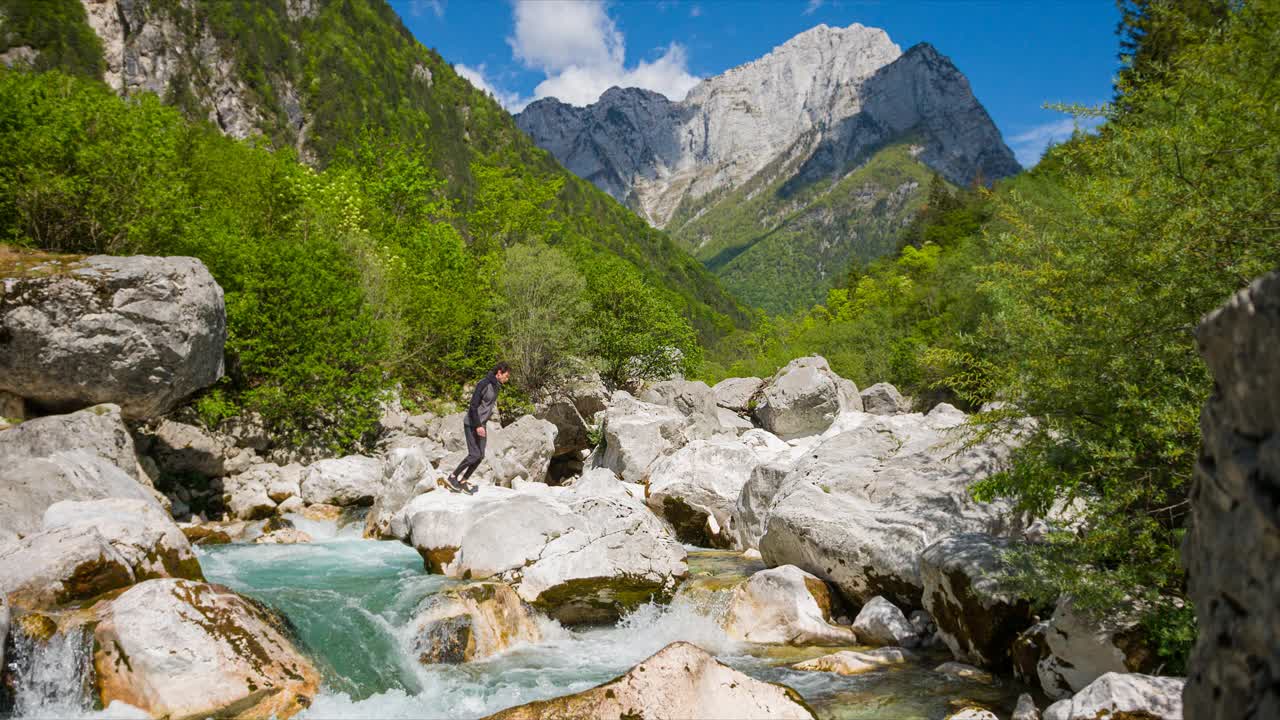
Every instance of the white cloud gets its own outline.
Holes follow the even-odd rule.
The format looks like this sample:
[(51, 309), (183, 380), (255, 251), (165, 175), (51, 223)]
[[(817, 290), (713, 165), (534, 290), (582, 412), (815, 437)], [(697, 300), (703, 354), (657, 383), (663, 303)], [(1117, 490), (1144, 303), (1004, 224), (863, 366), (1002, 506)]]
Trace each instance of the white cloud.
[(516, 113), (523, 109), (529, 102), (530, 98), (521, 98), (518, 93), (502, 91), (494, 87), (492, 83), (487, 79), (485, 73), (486, 69), (483, 64), (476, 68), (472, 68), (463, 64), (454, 64), (454, 71), (467, 80), (475, 87), (493, 96), (508, 112)]
[(808, 15), (812, 14), (820, 8), (824, 4), (825, 0), (809, 0), (803, 14)]
[(517, 0), (514, 7), (515, 32), (508, 40), (515, 57), (527, 67), (542, 72), (546, 77), (534, 90), (535, 97), (554, 97), (573, 105), (585, 105), (596, 101), (603, 92), (613, 86), (644, 88), (658, 92), (673, 100), (681, 100), (699, 80), (688, 71), (684, 47), (674, 42), (654, 61), (641, 61), (629, 69), (625, 63), (625, 38), (607, 13), (606, 5), (598, 0)]
[(1043, 153), (1050, 145), (1062, 142), (1070, 138), (1076, 129), (1091, 131), (1102, 123), (1102, 118), (1063, 118), (1040, 125), (1009, 138), (1008, 142), (1018, 161), (1024, 167), (1029, 168), (1037, 164)]
[(690, 8), (689, 15), (692, 18), (697, 18), (701, 16), (703, 12), (701, 6), (695, 4)]
[(409, 5), (410, 13), (414, 16), (421, 16), (428, 10), (434, 13), (437, 18), (443, 18), (445, 11), (445, 6), (446, 0), (409, 0)]

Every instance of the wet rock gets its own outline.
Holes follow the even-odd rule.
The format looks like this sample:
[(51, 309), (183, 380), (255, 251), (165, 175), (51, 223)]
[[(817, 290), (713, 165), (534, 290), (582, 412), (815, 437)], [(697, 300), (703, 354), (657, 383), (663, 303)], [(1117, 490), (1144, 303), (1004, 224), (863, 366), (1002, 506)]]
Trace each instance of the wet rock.
[(988, 709), (977, 707), (967, 707), (947, 716), (947, 720), (1000, 720), (998, 716)]
[[(734, 526), (735, 509), (740, 493), (760, 459), (756, 452), (742, 442), (725, 438), (696, 440), (655, 462), (649, 472), (647, 505), (672, 524), (680, 541), (703, 547), (733, 548), (739, 544), (738, 534)], [(714, 534), (706, 532), (708, 515), (713, 517), (719, 532)]]
[(154, 717), (193, 717), (222, 716), (287, 718), (308, 707), (320, 689), (320, 677), (314, 666), (290, 643), (281, 620), (260, 606), (221, 587), (183, 580), (166, 579), (145, 581), (95, 609), (99, 621), (94, 631), (95, 646), (94, 663), (98, 693), (103, 706), (118, 700), (142, 709)]
[(267, 485), (266, 491), (269, 498), (276, 503), (281, 503), (292, 497), (301, 497), (301, 480), (304, 468), (298, 464), (290, 464), (279, 469)]
[(232, 536), (224, 529), (202, 525), (185, 525), (180, 528), (184, 535), (192, 545), (214, 545), (231, 544)]
[(681, 720), (689, 718), (784, 719), (810, 719), (816, 717), (795, 691), (785, 686), (756, 680), (717, 661), (714, 657), (689, 643), (678, 642), (667, 646), (617, 679), (583, 692), (515, 707), (490, 716), (490, 720), (616, 720), (622, 718), (645, 718), (649, 720)]
[(489, 657), (502, 652), (517, 644), (538, 642), (542, 636), (536, 617), (510, 586), (500, 582), (483, 582), (450, 589), (430, 596), (416, 614), (413, 622), (414, 652), (422, 663), (460, 663)]
[(733, 591), (722, 623), (728, 636), (732, 639), (751, 643), (804, 645), (821, 644), (851, 644), (857, 640), (850, 629), (833, 624), (831, 617), (833, 602), (832, 593), (820, 579), (793, 566), (783, 566), (755, 573)]
[(934, 671), (951, 677), (990, 685), (996, 682), (994, 675), (977, 667), (957, 662), (946, 662), (934, 668)]
[(826, 430), (840, 413), (848, 411), (862, 411), (862, 401), (853, 383), (835, 374), (824, 358), (816, 356), (796, 359), (778, 371), (757, 396), (754, 413), (763, 428), (783, 438), (796, 437), (820, 433)]
[(382, 488), (384, 469), (381, 459), (362, 456), (348, 456), (342, 458), (322, 460), (306, 467), (301, 484), (301, 496), (308, 505), (324, 504), (340, 506), (372, 504)]
[(378, 496), (366, 517), (364, 537), (378, 539), (394, 539), (397, 535), (391, 531), (391, 523), (403, 507), (421, 492), (434, 490), (443, 473), (432, 465), (432, 461), (442, 449), (429, 440), (420, 440), (414, 443), (390, 449), (385, 455), (384, 472), (385, 478)]
[(807, 449), (780, 484), (767, 511), (767, 528), (758, 546), (769, 565), (794, 564), (836, 585), (847, 599), (862, 604), (878, 594), (903, 607), (916, 607), (924, 589), (919, 570), (920, 557), (931, 538), (970, 532), (1001, 534), (1016, 529), (1016, 519), (1008, 503), (978, 503), (969, 496), (969, 485), (995, 472), (1012, 447), (1013, 438), (994, 439), (972, 447), (960, 448), (957, 430), (965, 415), (942, 404), (926, 415), (877, 416), (853, 412), (842, 417), (838, 426)]
[(1033, 623), (1031, 602), (1011, 588), (1005, 576), (1007, 569), (1001, 555), (1010, 547), (1009, 541), (980, 534), (963, 534), (944, 538), (925, 549), (920, 559), (920, 572), (924, 587), (924, 604), (937, 623), (940, 635), (957, 659), (983, 667), (1003, 670), (1010, 666), (1010, 648), (1018, 634)]
[(1144, 720), (1181, 720), (1183, 716), (1183, 691), (1185, 682), (1182, 678), (1160, 677), (1137, 674), (1113, 673), (1100, 676), (1074, 696), (1055, 703), (1044, 710), (1044, 720), (1094, 720), (1098, 718), (1140, 718)]
[(126, 417), (139, 419), (162, 416), (193, 392), (214, 383), (222, 374), (226, 324), (223, 293), (201, 261), (186, 257), (93, 256), (68, 265), (40, 265), (27, 277), (5, 279), (0, 309), (0, 333), (6, 337), (5, 352), (0, 355), (0, 388), (52, 409), (72, 410), (102, 403), (117, 403)]
[(1254, 282), (1204, 319), (1196, 333), (1199, 350), (1214, 379), (1213, 390), (1199, 418), (1204, 441), (1190, 491), (1192, 517), (1182, 551), (1189, 578), (1189, 597), (1194, 601), (1199, 632), (1191, 658), (1185, 699), (1188, 718), (1215, 720), (1240, 717), (1280, 717), (1280, 572), (1280, 459), (1280, 273), (1271, 273)]
[(914, 647), (919, 641), (914, 628), (900, 609), (882, 597), (874, 597), (861, 609), (855, 618), (852, 626), (860, 641), (869, 645)]
[(27, 609), (41, 609), (90, 598), (134, 583), (135, 578), (131, 565), (96, 528), (79, 526), (61, 528), (32, 534), (19, 541), (0, 546), (0, 593), (12, 606)]
[(169, 577), (203, 580), (204, 576), (187, 538), (170, 516), (153, 503), (135, 499), (110, 498), (90, 501), (63, 501), (50, 506), (45, 512), (43, 526), (45, 531), (64, 529), (94, 529), (103, 536), (129, 565), (136, 580)]
[(868, 652), (852, 651), (842, 651), (805, 661), (792, 666), (796, 670), (831, 672), (843, 675), (855, 675), (867, 673), (884, 667), (905, 664), (911, 660), (912, 656), (909, 652), (901, 648), (883, 647)]
[(753, 409), (751, 403), (752, 399), (766, 382), (760, 378), (751, 377), (747, 378), (729, 378), (721, 381), (711, 388), (718, 406), (741, 415), (748, 413)]
[(1097, 619), (1076, 609), (1072, 599), (1063, 598), (1058, 604), (1045, 630), (1046, 655), (1037, 663), (1037, 672), (1042, 689), (1050, 698), (1062, 698), (1079, 691), (1106, 673), (1131, 673), (1154, 670), (1156, 658), (1135, 618), (1115, 613)]
[(1018, 698), (1011, 720), (1040, 720), (1040, 712), (1034, 700), (1030, 694), (1022, 693)]
[(602, 423), (602, 442), (593, 453), (591, 466), (606, 467), (628, 482), (640, 482), (645, 480), (652, 463), (688, 443), (687, 419), (679, 411), (669, 407), (642, 402), (620, 390), (612, 396), (609, 407), (599, 416)]
[(910, 413), (910, 404), (891, 383), (878, 383), (862, 390), (860, 394), (865, 412), (878, 415), (892, 415)]
[(309, 543), (313, 541), (312, 535), (295, 528), (281, 528), (264, 533), (253, 540), (254, 544), (292, 544)]

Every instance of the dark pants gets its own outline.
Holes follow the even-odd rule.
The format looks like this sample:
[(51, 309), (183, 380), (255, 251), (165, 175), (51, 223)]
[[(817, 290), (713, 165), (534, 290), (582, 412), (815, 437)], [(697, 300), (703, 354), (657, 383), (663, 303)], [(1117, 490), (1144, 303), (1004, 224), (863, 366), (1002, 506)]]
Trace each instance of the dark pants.
[(450, 476), (466, 481), (484, 458), (487, 437), (479, 436), (476, 432), (476, 428), (464, 424), (464, 435), (468, 449), (468, 454)]

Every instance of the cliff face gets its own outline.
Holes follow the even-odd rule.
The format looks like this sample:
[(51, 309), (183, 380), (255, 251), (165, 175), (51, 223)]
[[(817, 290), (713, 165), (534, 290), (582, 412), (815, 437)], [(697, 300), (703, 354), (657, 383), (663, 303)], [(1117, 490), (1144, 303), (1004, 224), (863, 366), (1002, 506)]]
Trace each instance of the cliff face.
[(922, 44), (903, 54), (882, 30), (855, 25), (843, 29), (820, 26), (799, 35), (762, 58), (702, 82), (677, 104), (658, 94), (636, 89), (611, 89), (593, 105), (579, 109), (549, 98), (533, 103), (517, 116), (517, 124), (568, 168), (630, 205), (658, 227), (667, 226), (681, 202), (740, 186), (807, 137), (809, 158), (800, 171), (802, 179), (838, 173), (865, 158), (871, 150), (915, 130), (925, 139), (922, 161), (955, 184), (968, 184), (979, 171), (990, 180), (1016, 173), (1020, 168), (961, 73), (930, 45)]
[[(855, 25), (843, 29), (820, 26), (799, 35), (762, 58), (702, 82), (680, 103), (641, 89), (611, 89), (589, 107), (573, 107), (549, 98), (534, 103), (517, 116), (517, 125), (571, 170), (625, 203), (654, 226), (665, 228), (717, 273), (735, 293), (769, 310), (789, 310), (819, 298), (852, 259), (870, 260), (893, 246), (893, 236), (914, 210), (929, 173), (936, 172), (955, 185), (967, 185), (977, 177), (990, 181), (1017, 173), (1020, 168), (962, 73), (932, 46), (923, 43), (903, 53), (882, 30)], [(888, 160), (899, 172), (854, 178), (880, 153), (893, 145), (907, 145), (913, 168)], [(790, 269), (784, 278), (768, 270), (781, 264)], [(780, 242), (780, 229), (796, 241)], [(785, 283), (784, 292), (762, 286)]]

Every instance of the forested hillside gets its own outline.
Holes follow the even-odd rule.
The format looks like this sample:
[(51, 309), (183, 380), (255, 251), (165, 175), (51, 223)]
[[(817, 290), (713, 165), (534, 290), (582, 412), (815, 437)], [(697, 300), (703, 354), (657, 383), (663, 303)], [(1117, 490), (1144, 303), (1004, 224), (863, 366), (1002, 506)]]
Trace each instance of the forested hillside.
[[(533, 395), (571, 365), (599, 365), (624, 374), (627, 368), (696, 370), (701, 344), (747, 324), (747, 315), (700, 264), (605, 194), (566, 172), (527, 139), (495, 101), (459, 77), (441, 56), (417, 43), (382, 0), (97, 3), (91, 17), (77, 0), (38, 3), (4, 0), (0, 4), (0, 49), (11, 69), (0, 69), (0, 240), (21, 248), (69, 253), (186, 254), (204, 259), (228, 295), (231, 379), (198, 402), (211, 423), (244, 407), (262, 412), (275, 427), (296, 437), (350, 447), (371, 427), (387, 389), (399, 386), (407, 398), (448, 397), (502, 355), (521, 365), (522, 390)], [(613, 353), (654, 359), (629, 365)]]
[(1200, 318), (1254, 278), (1280, 266), (1280, 117), (1274, 102), (1280, 83), (1280, 4), (1270, 0), (1242, 4), (1128, 3), (1122, 36), (1128, 60), (1111, 107), (1074, 110), (1106, 119), (1100, 131), (1054, 148), (1035, 169), (986, 191), (953, 192), (935, 183), (925, 207), (901, 238), (897, 256), (850, 270), (846, 283), (806, 313), (762, 326), (734, 343), (752, 348), (746, 356), (720, 352), (718, 375), (763, 374), (798, 354), (823, 353), (837, 371), (862, 384), (887, 380), (919, 398), (945, 398), (982, 410), (971, 429), (979, 438), (1033, 417), (1037, 426), (1006, 472), (980, 484), (984, 497), (1006, 496), (1039, 515), (1053, 510), (1063, 519), (1049, 542), (1023, 551), (1023, 582), (1047, 600), (1069, 593), (1104, 616), (1125, 607), (1141, 612), (1168, 669), (1180, 672), (1195, 631), (1178, 552), (1188, 519), (1188, 490), (1200, 443), (1198, 417), (1212, 386), (1192, 333)]

